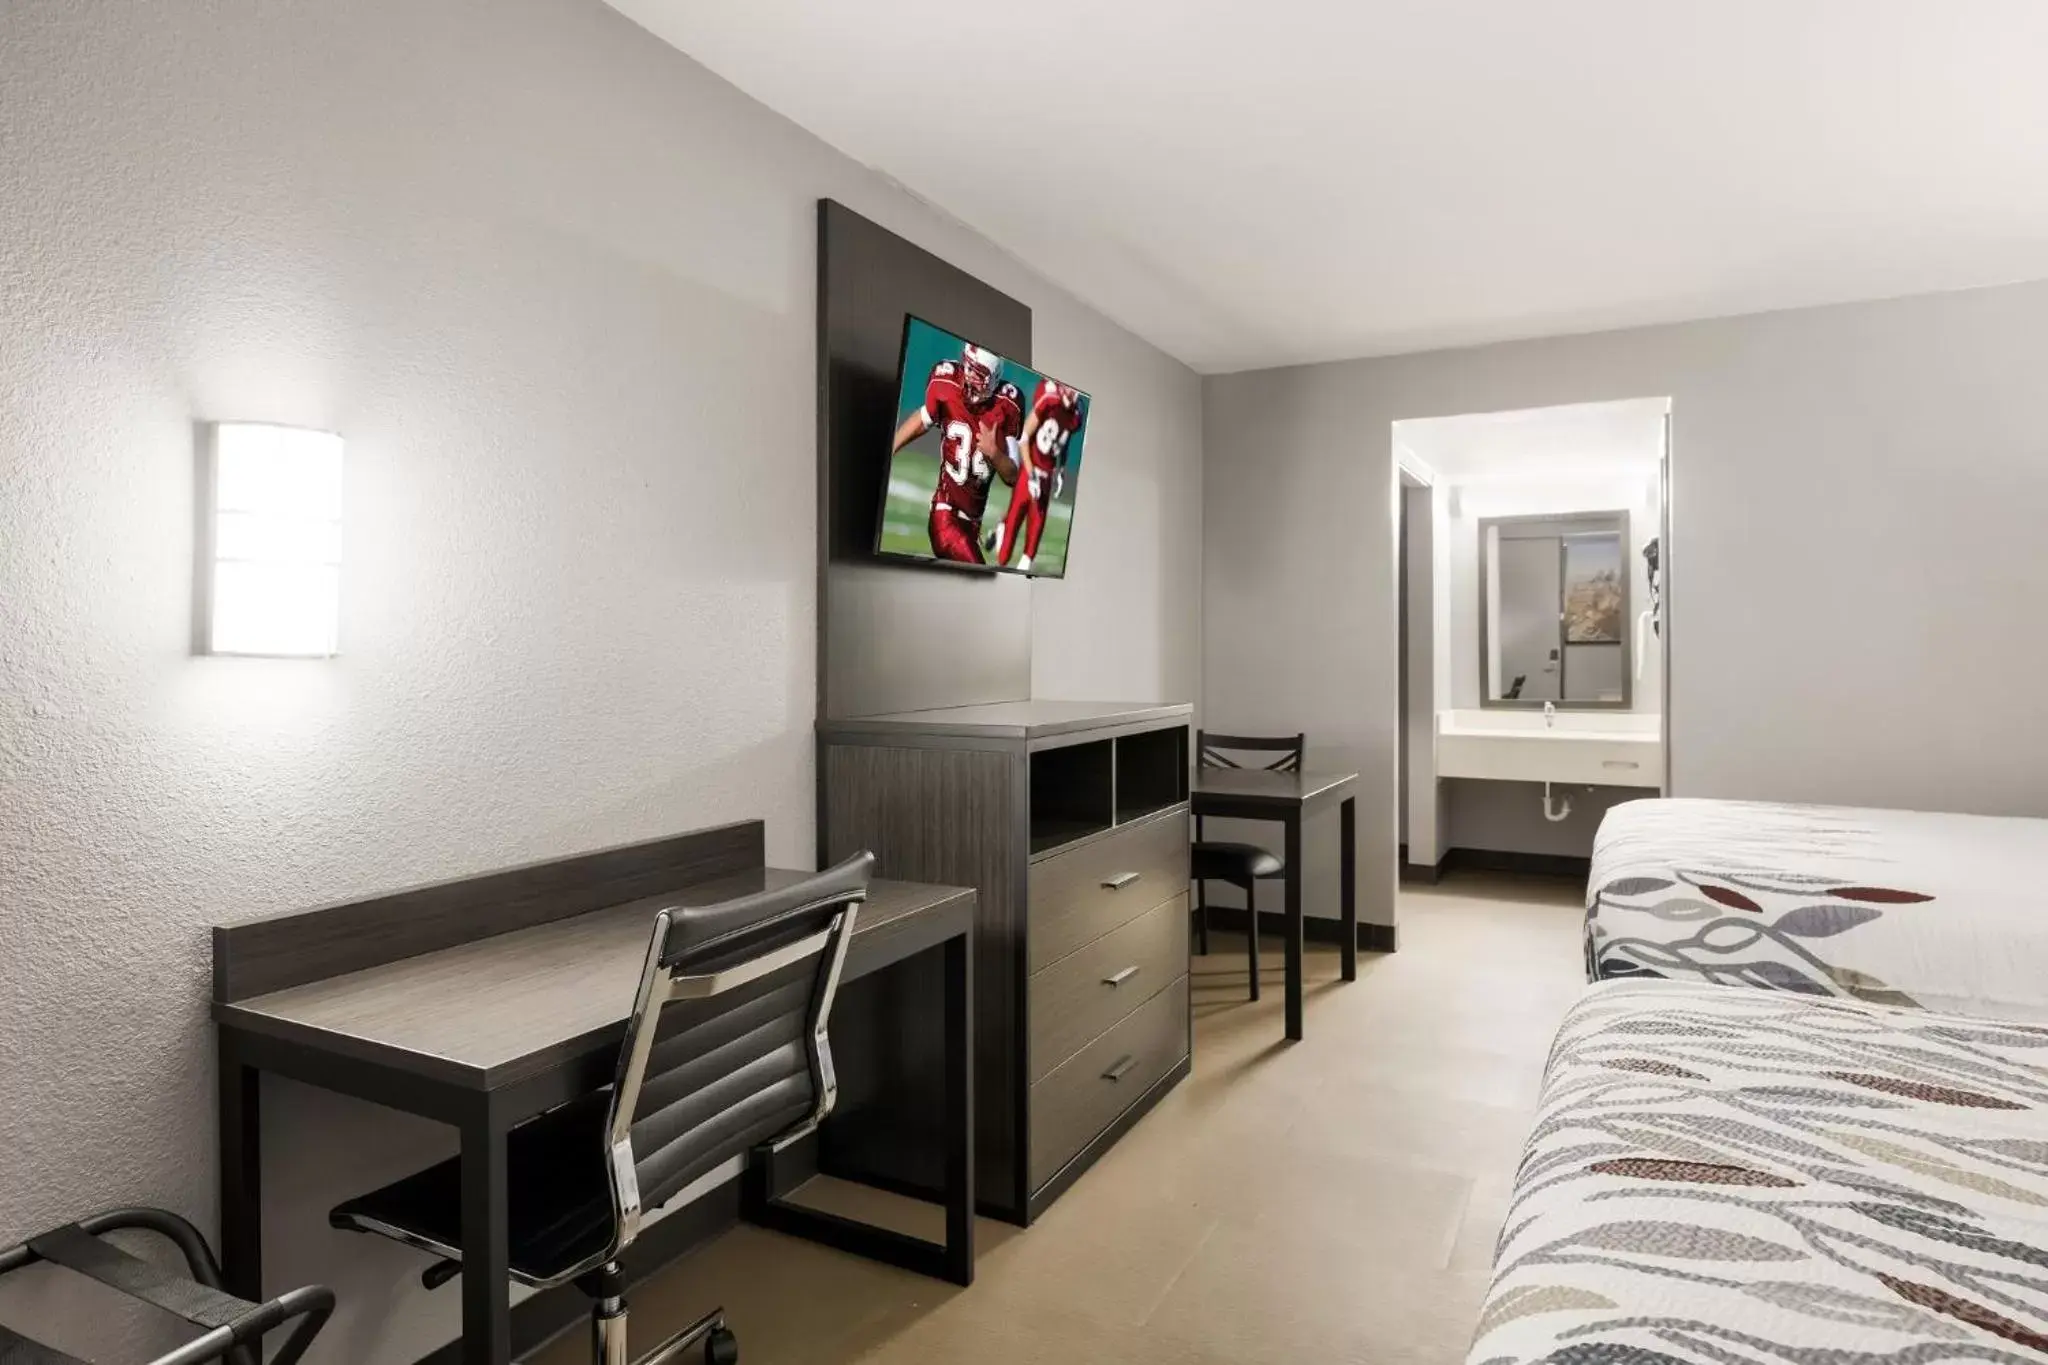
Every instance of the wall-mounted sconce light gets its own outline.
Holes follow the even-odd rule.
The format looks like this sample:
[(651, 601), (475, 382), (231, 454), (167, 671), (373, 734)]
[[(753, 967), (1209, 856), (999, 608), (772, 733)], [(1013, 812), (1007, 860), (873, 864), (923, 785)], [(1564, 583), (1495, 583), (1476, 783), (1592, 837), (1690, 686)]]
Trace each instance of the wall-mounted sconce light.
[(342, 520), (343, 441), (339, 435), (276, 425), (222, 422), (208, 427), (206, 528), (199, 575), (204, 588), (200, 636), (203, 652), (226, 655), (325, 657), (337, 654)]

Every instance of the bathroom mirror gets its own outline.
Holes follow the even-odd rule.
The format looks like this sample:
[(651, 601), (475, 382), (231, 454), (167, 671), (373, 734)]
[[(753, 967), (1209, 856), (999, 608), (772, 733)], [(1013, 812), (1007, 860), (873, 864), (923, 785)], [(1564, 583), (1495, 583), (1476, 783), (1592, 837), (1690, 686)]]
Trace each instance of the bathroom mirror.
[(1632, 705), (1629, 519), (1626, 510), (1488, 518), (1479, 521), (1482, 704), (1502, 708), (1625, 709)]

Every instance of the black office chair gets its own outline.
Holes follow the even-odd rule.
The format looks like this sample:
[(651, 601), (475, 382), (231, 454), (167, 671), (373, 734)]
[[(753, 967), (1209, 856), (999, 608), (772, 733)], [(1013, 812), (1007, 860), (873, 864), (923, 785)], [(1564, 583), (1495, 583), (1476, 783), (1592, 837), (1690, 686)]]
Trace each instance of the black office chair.
[[(1245, 896), (1251, 1001), (1260, 999), (1258, 924), (1255, 896), (1255, 882), (1285, 876), (1284, 859), (1261, 846), (1248, 843), (1206, 840), (1203, 836), (1203, 817), (1197, 816), (1191, 869), (1196, 888), (1199, 944), (1204, 957), (1209, 953), (1209, 929), (1205, 882), (1216, 879), (1241, 888)], [(1271, 762), (1250, 765), (1267, 771), (1294, 772), (1301, 768), (1305, 747), (1305, 734), (1280, 737), (1234, 736), (1197, 731), (1197, 766), (1208, 769), (1248, 767), (1230, 757), (1230, 753), (1279, 753)]]
[[(666, 908), (654, 915), (652, 937), (611, 1088), (537, 1116), (508, 1134), (509, 1263), (514, 1281), (541, 1289), (573, 1282), (593, 1299), (593, 1358), (597, 1365), (629, 1365), (624, 1279), (618, 1259), (639, 1232), (644, 1210), (661, 1209), (702, 1176), (752, 1150), (778, 1151), (814, 1130), (834, 1106), (837, 1087), (826, 1027), (859, 904), (865, 900), (874, 857), (865, 853), (793, 885), (709, 906)], [(430, 1287), (460, 1271), (460, 1156), (334, 1208), (329, 1220), (337, 1227), (385, 1235), (448, 1258), (425, 1272)], [(710, 1365), (729, 1365), (738, 1359), (737, 1342), (716, 1309), (641, 1358), (636, 1365), (667, 1365), (699, 1342)], [(674, 1000), (687, 1003), (664, 1026), (663, 1007)]]
[[(150, 1365), (192, 1365), (229, 1358), (237, 1365), (255, 1365), (264, 1334), (294, 1320), (295, 1326), (272, 1360), (272, 1365), (295, 1365), (322, 1328), (334, 1306), (333, 1292), (321, 1286), (301, 1287), (261, 1304), (251, 1303), (225, 1293), (220, 1269), (201, 1235), (185, 1219), (163, 1210), (148, 1208), (116, 1208), (58, 1227), (0, 1252), (0, 1276), (38, 1262), (48, 1262), (89, 1278), (207, 1330), (187, 1343), (153, 1359)], [(148, 1230), (172, 1243), (183, 1254), (191, 1276), (175, 1275), (102, 1239), (101, 1234), (124, 1229)], [(0, 1365), (87, 1365), (84, 1361), (0, 1326)]]

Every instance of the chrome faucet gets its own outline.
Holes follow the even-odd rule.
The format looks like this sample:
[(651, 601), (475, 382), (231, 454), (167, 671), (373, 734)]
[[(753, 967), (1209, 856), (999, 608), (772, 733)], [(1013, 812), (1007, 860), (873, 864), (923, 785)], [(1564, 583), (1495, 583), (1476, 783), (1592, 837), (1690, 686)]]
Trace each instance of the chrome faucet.
[(1546, 728), (1553, 728), (1557, 709), (1552, 701), (1546, 700), (1543, 706), (1543, 712)]

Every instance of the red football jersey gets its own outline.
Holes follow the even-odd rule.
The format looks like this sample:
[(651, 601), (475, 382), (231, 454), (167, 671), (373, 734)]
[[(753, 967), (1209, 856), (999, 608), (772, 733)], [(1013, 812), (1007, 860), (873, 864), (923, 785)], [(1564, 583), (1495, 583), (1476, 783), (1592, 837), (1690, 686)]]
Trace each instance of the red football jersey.
[(1069, 439), (1081, 429), (1083, 415), (1079, 393), (1048, 378), (1041, 381), (1034, 395), (1032, 411), (1039, 421), (1032, 438), (1031, 458), (1041, 469), (1050, 470), (1063, 463)]
[(978, 525), (985, 506), (992, 467), (980, 448), (981, 433), (992, 430), (994, 441), (998, 446), (1020, 434), (1022, 426), (1021, 394), (1013, 383), (1000, 382), (986, 401), (978, 406), (971, 404), (963, 388), (959, 363), (945, 360), (934, 366), (927, 385), (924, 412), (931, 426), (939, 431), (941, 442), (941, 467), (933, 498), (934, 507), (943, 504)]

